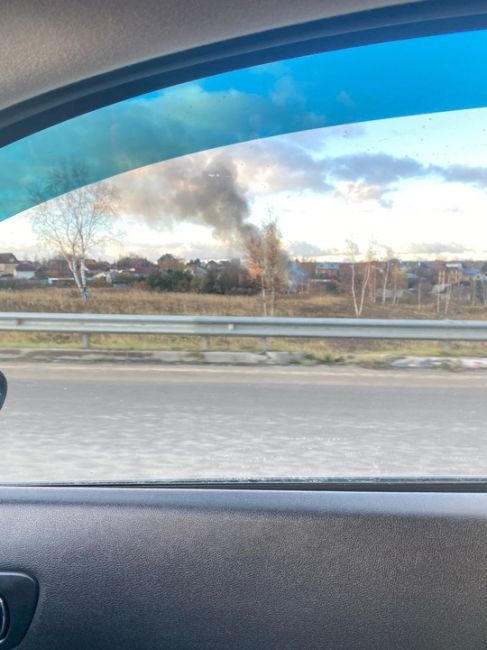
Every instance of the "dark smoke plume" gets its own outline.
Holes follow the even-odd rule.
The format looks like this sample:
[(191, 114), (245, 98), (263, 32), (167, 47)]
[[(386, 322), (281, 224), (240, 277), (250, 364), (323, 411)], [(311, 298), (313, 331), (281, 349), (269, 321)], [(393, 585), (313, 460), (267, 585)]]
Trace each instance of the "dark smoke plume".
[(249, 215), (249, 207), (243, 189), (238, 185), (236, 163), (223, 155), (201, 154), (168, 161), (158, 167), (156, 174), (153, 169), (142, 170), (127, 183), (125, 178), (121, 191), (125, 211), (141, 216), (152, 226), (157, 228), (166, 227), (173, 221), (185, 221), (209, 226), (218, 240), (230, 242), (241, 239), (243, 232), (247, 229), (246, 222)]

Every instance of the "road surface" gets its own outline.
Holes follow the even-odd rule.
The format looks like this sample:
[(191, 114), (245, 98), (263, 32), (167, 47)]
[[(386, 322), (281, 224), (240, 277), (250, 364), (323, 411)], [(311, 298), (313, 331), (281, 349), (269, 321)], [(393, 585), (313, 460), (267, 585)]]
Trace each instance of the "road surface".
[(177, 367), (120, 365), (106, 366), (74, 366), (5, 364), (2, 368), (11, 382), (6, 405), (0, 416), (0, 481), (112, 480), (251, 477), (424, 476), (487, 476), (487, 372), (403, 371), (313, 367), (249, 368)]

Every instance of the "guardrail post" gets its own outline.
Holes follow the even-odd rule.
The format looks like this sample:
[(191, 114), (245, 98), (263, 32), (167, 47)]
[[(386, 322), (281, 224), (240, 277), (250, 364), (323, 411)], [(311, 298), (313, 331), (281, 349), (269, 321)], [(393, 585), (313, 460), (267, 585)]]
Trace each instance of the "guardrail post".
[(451, 351), (451, 342), (447, 340), (445, 340), (440, 342), (441, 347), (443, 352), (448, 353)]
[(202, 348), (203, 346), (203, 351), (208, 351), (210, 348), (210, 337), (207, 335), (202, 337), (202, 341), (203, 343)]
[(266, 353), (268, 352), (267, 338), (268, 337), (264, 336), (260, 338), (260, 346), (261, 352)]
[(90, 349), (91, 335), (90, 333), (85, 333), (83, 334), (82, 335), (82, 348), (85, 349)]

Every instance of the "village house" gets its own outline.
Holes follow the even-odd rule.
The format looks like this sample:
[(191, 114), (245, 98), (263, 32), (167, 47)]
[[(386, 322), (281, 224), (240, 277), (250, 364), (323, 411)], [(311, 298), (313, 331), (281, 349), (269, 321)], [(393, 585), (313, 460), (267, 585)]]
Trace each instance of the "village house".
[(205, 267), (206, 271), (211, 272), (215, 272), (219, 270), (220, 270), (221, 266), (219, 263), (214, 260), (209, 260), (211, 261), (208, 261)]
[(157, 264), (161, 271), (175, 271), (184, 269), (184, 264), (183, 260), (177, 258), (171, 254), (168, 253), (163, 255), (158, 259)]
[(86, 270), (93, 275), (102, 274), (108, 272), (110, 269), (110, 263), (106, 261), (97, 261), (92, 259), (88, 259), (85, 263)]
[(205, 269), (199, 260), (196, 261), (191, 261), (186, 264), (186, 270), (191, 273), (193, 277), (202, 278), (207, 274)]
[(324, 262), (316, 264), (315, 271), (315, 275), (317, 279), (322, 279), (337, 280), (339, 276), (340, 265), (337, 263)]
[(34, 279), (36, 275), (36, 269), (34, 265), (30, 262), (22, 262), (17, 265), (15, 269), (14, 274), (15, 279), (24, 281), (28, 281)]
[(63, 258), (51, 258), (41, 267), (46, 276), (56, 278), (69, 277), (70, 273), (68, 262)]
[(0, 253), (0, 275), (13, 275), (17, 266), (19, 262), (16, 257), (16, 256), (11, 253)]
[(156, 265), (147, 261), (143, 261), (130, 269), (130, 273), (133, 278), (140, 280), (145, 279), (152, 273), (157, 269)]

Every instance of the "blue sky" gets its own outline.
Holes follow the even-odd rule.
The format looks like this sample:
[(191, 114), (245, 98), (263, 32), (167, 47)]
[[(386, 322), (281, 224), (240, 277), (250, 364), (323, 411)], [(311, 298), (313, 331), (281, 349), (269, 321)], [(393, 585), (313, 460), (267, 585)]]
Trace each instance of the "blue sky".
[[(159, 163), (120, 175), (114, 181), (122, 195), (123, 214), (118, 223), (121, 236), (98, 254), (113, 257), (133, 251), (153, 258), (167, 250), (186, 257), (225, 257), (239, 254), (238, 227), (241, 222), (259, 223), (270, 215), (276, 217), (288, 248), (293, 255), (326, 259), (342, 259), (346, 239), (354, 239), (363, 251), (373, 241), (379, 255), (390, 247), (403, 258), (460, 257), (487, 257), (487, 108), (399, 118), (321, 129), (238, 144)], [(0, 247), (12, 249), (23, 257), (31, 257), (37, 246), (30, 230), (31, 216), (19, 215), (0, 224)], [(236, 213), (231, 213), (232, 206), (224, 203), (220, 213), (212, 200), (221, 201), (220, 194), (212, 194), (215, 181), (218, 192), (226, 181), (231, 182), (238, 199)]]
[[(325, 255), (338, 255), (344, 239), (353, 236), (363, 248), (370, 238), (406, 254), (424, 247), (481, 252), (487, 237), (483, 230), (485, 192), (486, 110), (475, 108), (487, 106), (486, 31), (481, 31), (375, 45), (316, 55), (220, 75), (156, 92), (102, 109), (56, 126), (0, 150), (0, 220), (28, 208), (33, 187), (46, 188), (50, 171), (66, 164), (84, 164), (88, 183), (112, 176), (124, 192), (124, 240), (118, 246), (135, 248), (172, 246), (183, 251), (214, 248), (225, 254), (234, 245), (221, 222), (230, 202), (216, 210), (210, 194), (230, 174), (235, 195), (245, 201), (245, 213), (234, 217), (258, 222), (270, 213), (277, 216), (287, 243), (297, 251), (311, 244)], [(27, 218), (21, 215), (0, 223), (0, 246), (29, 251), (33, 245)], [(187, 195), (196, 174), (200, 182), (192, 200)], [(198, 209), (197, 199), (208, 204), (206, 213)], [(181, 187), (178, 195), (172, 190), (176, 183)], [(459, 214), (464, 226), (458, 230)]]

